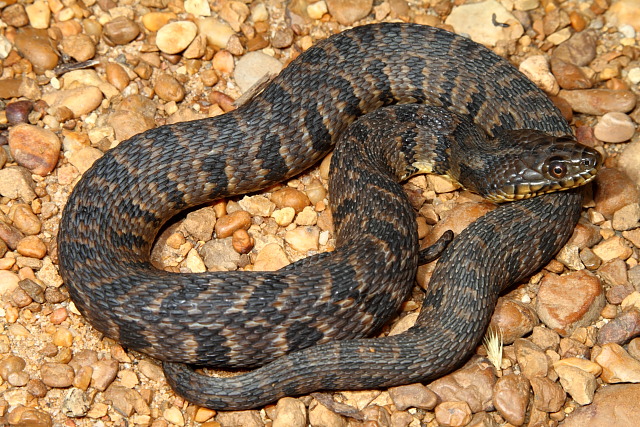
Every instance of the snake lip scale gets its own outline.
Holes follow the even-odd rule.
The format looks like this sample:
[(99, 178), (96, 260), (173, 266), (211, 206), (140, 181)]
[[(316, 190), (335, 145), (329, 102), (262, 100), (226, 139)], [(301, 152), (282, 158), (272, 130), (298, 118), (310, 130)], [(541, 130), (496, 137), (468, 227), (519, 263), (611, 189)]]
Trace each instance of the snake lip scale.
[[(381, 387), (430, 379), (452, 370), (471, 353), (482, 336), (501, 290), (538, 270), (564, 245), (579, 217), (582, 195), (574, 189), (505, 204), (474, 223), (451, 243), (438, 263), (415, 326), (403, 335), (371, 340), (359, 339), (379, 329), (397, 310), (413, 284), (418, 257), (414, 214), (400, 207), (393, 218), (383, 216), (389, 199), (401, 207), (403, 198), (376, 181), (342, 196), (331, 193), (331, 203), (336, 206), (336, 252), (315, 255), (274, 272), (211, 272), (195, 274), (176, 274), (155, 269), (149, 262), (150, 249), (160, 227), (179, 211), (217, 199), (262, 189), (307, 170), (330, 151), (352, 122), (362, 116), (391, 104), (428, 104), (452, 113), (464, 125), (477, 127), (493, 142), (505, 135), (531, 142), (542, 133), (561, 142), (572, 134), (569, 126), (545, 95), (505, 60), (468, 39), (435, 28), (411, 24), (378, 24), (354, 28), (320, 42), (297, 58), (257, 96), (234, 111), (215, 118), (161, 126), (124, 141), (93, 164), (76, 185), (64, 210), (58, 236), (60, 272), (76, 307), (96, 329), (125, 346), (165, 362), (166, 379), (178, 393), (199, 404), (220, 409), (241, 409), (259, 406), (281, 397), (321, 389), (357, 389)], [(447, 161), (446, 150), (433, 150), (434, 144), (414, 145), (418, 161), (407, 172), (437, 172), (460, 177), (462, 184), (484, 193), (471, 177), (479, 170), (497, 170), (481, 158), (464, 170)], [(231, 378), (210, 378), (196, 373), (187, 364), (233, 368), (260, 368)], [(528, 195), (541, 182), (525, 183), (517, 181), (495, 199)], [(352, 203), (355, 194), (378, 201), (356, 208)], [(592, 151), (588, 169), (597, 170), (600, 160)], [(569, 173), (574, 186), (588, 180)], [(548, 161), (549, 168), (535, 173), (560, 172)], [(353, 172), (365, 176), (369, 168)]]

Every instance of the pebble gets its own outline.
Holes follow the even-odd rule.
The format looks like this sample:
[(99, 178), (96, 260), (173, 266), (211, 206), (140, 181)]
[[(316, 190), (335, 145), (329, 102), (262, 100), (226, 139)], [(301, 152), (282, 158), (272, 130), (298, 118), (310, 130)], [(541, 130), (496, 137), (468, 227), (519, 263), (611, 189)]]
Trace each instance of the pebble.
[(467, 403), (458, 401), (445, 401), (435, 407), (435, 417), (439, 424), (444, 426), (459, 427), (465, 426), (472, 420), (472, 412)]
[(518, 375), (510, 374), (499, 378), (494, 386), (493, 404), (501, 416), (508, 422), (516, 426), (523, 425), (525, 420), (526, 412), (530, 397), (530, 384), (526, 377)]
[(164, 73), (159, 75), (155, 82), (154, 89), (159, 98), (165, 101), (179, 102), (183, 100), (186, 94), (184, 86), (175, 78), (168, 74)]
[(587, 325), (596, 320), (605, 304), (605, 296), (599, 279), (585, 270), (574, 272), (561, 276), (553, 274), (547, 274), (541, 281), (536, 303), (536, 311), (541, 320), (549, 327), (557, 332), (562, 336), (569, 336), (576, 328)]
[(525, 339), (517, 339), (514, 343), (515, 356), (523, 375), (530, 380), (536, 377), (543, 377), (547, 375), (548, 371), (548, 364), (546, 355), (544, 351), (536, 345), (530, 341)]
[(144, 376), (153, 381), (163, 381), (165, 377), (162, 368), (156, 364), (146, 360), (141, 360), (138, 364), (138, 369)]
[[(231, 426), (254, 427), (265, 427), (260, 416), (260, 412), (256, 410), (246, 410), (244, 411), (222, 411), (217, 414), (216, 419), (220, 426)], [(315, 425), (312, 421), (311, 425)]]
[(7, 380), (10, 374), (17, 373), (23, 371), (26, 366), (25, 360), (20, 357), (11, 355), (0, 361), (0, 377), (5, 380)]
[(57, 164), (61, 143), (57, 136), (52, 131), (36, 126), (28, 124), (19, 124), (12, 127), (9, 132), (9, 146), (13, 157), (20, 165), (25, 167), (34, 173), (39, 175), (44, 176), (51, 172)]
[(198, 19), (195, 24), (198, 26), (199, 34), (206, 35), (208, 44), (219, 49), (224, 49), (226, 46), (231, 36), (235, 34), (234, 30), (227, 24), (219, 22), (216, 18), (208, 17), (206, 18)]
[(637, 404), (640, 399), (640, 384), (620, 384), (599, 388), (595, 394), (592, 404), (587, 406), (576, 408), (564, 422), (562, 427), (605, 426), (630, 426), (637, 425), (637, 422), (640, 417), (640, 405)]
[(185, 229), (187, 233), (197, 240), (203, 241), (207, 241), (212, 238), (216, 221), (216, 217), (214, 209), (210, 206), (188, 213), (184, 221), (182, 222), (181, 227)]
[(40, 73), (54, 68), (58, 63), (59, 58), (52, 46), (51, 42), (46, 33), (40, 30), (26, 29), (21, 31), (15, 36), (14, 45), (20, 54), (31, 63), (36, 71)]
[(553, 95), (557, 95), (560, 89), (557, 80), (551, 72), (546, 58), (542, 55), (534, 55), (527, 58), (520, 64), (519, 69), (524, 74), (539, 87), (548, 94)]
[(206, 0), (185, 0), (184, 5), (185, 11), (198, 17), (205, 16), (211, 16), (211, 10), (209, 4)]
[(161, 51), (170, 54), (176, 54), (186, 49), (195, 38), (197, 34), (198, 28), (196, 24), (190, 21), (175, 21), (167, 24), (158, 30), (156, 38), (156, 44)]
[(632, 91), (624, 90), (596, 89), (586, 89), (584, 90), (561, 90), (558, 95), (567, 101), (571, 106), (574, 111), (592, 115), (603, 115), (609, 112), (620, 112), (625, 113), (633, 110), (636, 104), (636, 98)]
[(300, 400), (290, 397), (286, 397), (278, 400), (272, 426), (275, 427), (303, 427), (307, 426), (307, 413), (305, 405)]
[[(454, 7), (445, 21), (445, 24), (452, 26), (457, 34), (468, 34), (472, 40), (487, 46), (495, 46), (500, 41), (516, 40), (524, 33), (524, 29), (518, 20), (509, 11), (509, 10), (495, 0), (487, 0), (482, 2), (470, 4), (470, 3)], [(496, 22), (505, 23), (509, 23), (508, 27), (504, 27), (492, 24), (494, 13)]]
[(243, 210), (247, 211), (250, 215), (255, 216), (269, 217), (275, 209), (276, 205), (268, 198), (262, 195), (256, 195), (254, 196), (246, 196), (240, 199), (238, 203)]
[(124, 45), (137, 38), (140, 33), (140, 29), (137, 23), (130, 19), (124, 16), (118, 16), (103, 25), (103, 35), (105, 39), (115, 45)]
[(47, 2), (42, 0), (39, 0), (25, 7), (25, 11), (28, 17), (31, 27), (38, 29), (45, 29), (49, 28), (49, 24), (51, 13), (49, 6)]
[(62, 51), (76, 60), (76, 61), (81, 62), (86, 61), (94, 57), (96, 53), (96, 49), (92, 39), (87, 34), (79, 34), (75, 35), (70, 35), (62, 39), (61, 46)]
[[(627, 286), (627, 267), (624, 261), (620, 259), (613, 259), (604, 264), (599, 271), (599, 275), (605, 282), (611, 286)], [(611, 301), (607, 292), (607, 299), (614, 304), (618, 304), (621, 300), (617, 302)], [(610, 288), (608, 292), (612, 289)]]
[(635, 125), (629, 116), (620, 112), (609, 112), (600, 117), (597, 124), (594, 128), (594, 136), (603, 142), (612, 143), (618, 143), (630, 140), (635, 132)]
[(172, 406), (163, 411), (163, 417), (169, 422), (178, 426), (185, 426), (185, 420), (179, 408)]
[(287, 207), (293, 208), (296, 213), (299, 213), (311, 204), (310, 199), (302, 192), (291, 187), (284, 187), (272, 193), (270, 199), (275, 205), (279, 209)]
[(629, 355), (620, 345), (613, 343), (603, 344), (600, 350), (593, 359), (597, 363), (602, 367), (602, 371), (600, 378), (605, 382), (610, 384), (624, 382), (631, 382), (636, 383), (640, 382), (640, 362)]
[(33, 235), (38, 234), (41, 230), (41, 224), (40, 220), (33, 212), (30, 206), (26, 204), (20, 203), (12, 206), (11, 210), (9, 211), (9, 215), (15, 227), (21, 232), (28, 235)]
[(592, 87), (592, 83), (581, 68), (575, 65), (554, 57), (552, 57), (550, 62), (551, 70), (556, 79), (559, 86), (563, 89), (571, 90), (578, 89), (588, 89)]
[(614, 214), (612, 220), (612, 226), (614, 230), (621, 231), (625, 231), (634, 229), (640, 226), (640, 204), (636, 203), (632, 203), (617, 210)]
[(214, 271), (231, 271), (236, 270), (240, 262), (240, 254), (233, 249), (232, 238), (225, 238), (221, 239), (220, 237), (216, 240), (212, 240), (204, 244), (199, 251), (207, 268)]
[(234, 74), (234, 78), (243, 93), (248, 91), (251, 87), (266, 76), (274, 76), (280, 73), (283, 67), (282, 63), (277, 59), (262, 52), (257, 51), (250, 52), (240, 58), (235, 66)]
[(40, 372), (43, 383), (49, 387), (60, 388), (65, 388), (71, 386), (74, 378), (74, 371), (72, 367), (66, 364), (58, 363), (44, 363), (41, 367)]
[(255, 241), (244, 229), (239, 229), (234, 232), (232, 236), (232, 245), (235, 251), (241, 254), (246, 254), (250, 252), (254, 247)]
[(640, 186), (640, 141), (627, 143), (622, 152), (618, 157), (618, 168), (623, 171), (627, 179), (631, 179), (635, 184)]
[(568, 393), (579, 405), (586, 405), (592, 402), (597, 386), (597, 381), (595, 375), (591, 373), (574, 366), (564, 365), (554, 365), (554, 369), (559, 377), (560, 383), (567, 394)]
[(632, 203), (637, 203), (640, 199), (640, 193), (631, 179), (625, 174), (618, 169), (608, 168), (603, 168), (598, 173), (596, 180), (597, 185), (594, 194), (595, 210), (603, 215), (607, 219), (611, 219), (616, 211)]
[(285, 241), (295, 250), (303, 253), (311, 250), (316, 251), (319, 249), (319, 242), (320, 230), (315, 226), (304, 226), (302, 227), (298, 227), (287, 232), (284, 237)]
[(49, 427), (54, 426), (50, 415), (37, 409), (25, 407), (21, 405), (12, 409), (6, 418), (10, 426), (24, 427), (28, 426), (39, 427)]
[(276, 209), (271, 215), (279, 226), (284, 227), (288, 226), (293, 220), (295, 216), (295, 212), (294, 208), (290, 207), (285, 207), (281, 209)]
[(248, 230), (251, 224), (251, 215), (247, 212), (243, 210), (239, 210), (223, 217), (218, 220), (215, 225), (215, 230), (217, 238), (221, 239), (232, 236), (235, 231), (239, 229), (243, 229)]
[(528, 335), (539, 322), (535, 312), (530, 306), (513, 300), (508, 298), (500, 298), (497, 305), (491, 320), (491, 326), (499, 329), (502, 333), (504, 343), (507, 344), (513, 343), (516, 339)]
[(36, 236), (27, 236), (20, 240), (16, 248), (18, 252), (22, 255), (39, 259), (42, 259), (46, 255), (47, 249), (46, 245)]
[(13, 200), (20, 199), (26, 202), (32, 202), (36, 197), (34, 190), (35, 185), (31, 177), (31, 173), (25, 168), (18, 166), (11, 166), (0, 169), (0, 195)]
[(420, 383), (405, 385), (396, 387), (392, 387), (388, 389), (389, 396), (398, 410), (403, 411), (410, 408), (415, 408), (429, 410), (433, 409), (438, 402), (438, 396), (431, 390)]
[(104, 153), (96, 148), (92, 147), (83, 147), (82, 149), (69, 153), (66, 157), (73, 166), (78, 170), (80, 174), (84, 174), (93, 164), (96, 160), (100, 158)]
[(351, 26), (357, 21), (367, 16), (371, 12), (373, 4), (373, 0), (325, 0), (329, 13), (341, 24), (347, 26)]
[[(17, 28), (25, 26), (29, 23), (29, 19), (24, 7), (21, 3), (14, 4), (8, 5), (2, 10), (1, 18), (7, 25), (12, 26)], [(3, 59), (7, 57), (4, 55)]]
[(560, 44), (553, 50), (552, 57), (580, 67), (588, 65), (596, 56), (596, 37), (589, 31), (576, 32), (569, 40), (568, 40)]
[(53, 108), (65, 107), (72, 111), (75, 118), (78, 118), (93, 111), (99, 107), (103, 99), (103, 93), (98, 87), (92, 86), (85, 86), (73, 89), (57, 91), (43, 95), (42, 99)]
[(177, 19), (177, 15), (172, 12), (150, 12), (142, 15), (141, 21), (144, 27), (148, 30), (152, 32), (157, 32), (161, 28), (167, 24), (172, 20)]
[(532, 389), (534, 398), (534, 405), (538, 410), (546, 412), (558, 412), (562, 407), (566, 398), (566, 394), (560, 385), (552, 381), (546, 377), (536, 377), (530, 379)]
[(269, 243), (262, 248), (257, 255), (254, 264), (254, 270), (259, 271), (274, 271), (287, 266), (290, 262), (285, 252), (279, 244), (275, 243)]
[(116, 377), (118, 370), (118, 362), (114, 360), (99, 360), (92, 366), (93, 370), (91, 380), (91, 386), (100, 391), (105, 391), (107, 388), (113, 381)]
[(606, 13), (607, 23), (618, 28), (627, 25), (632, 26), (636, 31), (640, 31), (640, 3), (636, 0), (621, 0), (611, 4)]
[(33, 109), (33, 102), (26, 100), (13, 102), (7, 105), (5, 111), (7, 120), (10, 124), (14, 125), (20, 123), (28, 123), (29, 115)]
[(633, 254), (633, 251), (622, 237), (615, 235), (593, 247), (593, 253), (605, 262), (617, 258), (625, 260)]
[(493, 387), (496, 380), (493, 369), (493, 365), (487, 360), (482, 358), (472, 358), (463, 368), (438, 379), (428, 384), (428, 388), (438, 395), (441, 401), (462, 401), (466, 402), (474, 413), (485, 410), (490, 410), (492, 406)]
[(19, 283), (20, 279), (18, 275), (10, 271), (4, 270), (0, 270), (0, 296), (8, 294), (17, 288)]

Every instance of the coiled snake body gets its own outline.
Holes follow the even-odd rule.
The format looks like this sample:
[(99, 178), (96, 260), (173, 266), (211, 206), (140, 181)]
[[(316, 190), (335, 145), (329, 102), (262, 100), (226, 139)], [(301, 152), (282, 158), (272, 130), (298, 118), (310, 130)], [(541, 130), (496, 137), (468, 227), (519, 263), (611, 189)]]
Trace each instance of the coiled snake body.
[[(149, 251), (160, 226), (176, 212), (217, 198), (254, 191), (297, 174), (321, 159), (356, 118), (389, 104), (426, 103), (459, 113), (465, 122), (474, 123), (491, 136), (517, 129), (532, 129), (558, 136), (570, 134), (570, 128), (544, 94), (500, 57), (467, 39), (429, 27), (407, 24), (382, 24), (356, 28), (319, 43), (290, 64), (261, 94), (235, 111), (213, 119), (163, 126), (133, 137), (101, 157), (77, 184), (64, 211), (58, 239), (61, 274), (75, 304), (95, 328), (128, 347), (164, 361), (169, 382), (179, 393), (200, 404), (225, 409), (255, 407), (285, 395), (303, 393), (317, 388), (344, 389), (377, 387), (426, 379), (448, 371), (473, 350), (486, 327), (500, 290), (543, 266), (567, 240), (580, 212), (581, 196), (576, 190), (555, 193), (503, 206), (469, 227), (445, 252), (435, 272), (416, 327), (399, 336), (376, 340), (329, 341), (364, 336), (379, 327), (398, 307), (411, 286), (417, 259), (414, 215), (402, 207), (397, 210), (380, 207), (383, 201), (392, 203), (403, 198), (374, 182), (353, 192), (381, 202), (363, 214), (353, 205), (352, 194), (332, 197), (332, 202), (346, 210), (336, 218), (337, 251), (297, 262), (277, 272), (231, 272), (182, 275), (156, 270), (149, 263)], [(227, 367), (255, 367), (274, 360), (270, 365), (236, 377), (221, 379), (200, 376), (181, 363)], [(429, 153), (438, 141), (423, 147), (425, 157), (409, 173), (434, 169), (445, 160)], [(591, 158), (590, 170), (599, 160)]]

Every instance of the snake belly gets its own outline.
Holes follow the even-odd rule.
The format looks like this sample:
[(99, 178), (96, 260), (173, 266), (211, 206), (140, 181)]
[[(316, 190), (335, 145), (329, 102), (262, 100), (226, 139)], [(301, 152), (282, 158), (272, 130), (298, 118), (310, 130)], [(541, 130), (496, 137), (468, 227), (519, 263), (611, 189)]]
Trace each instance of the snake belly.
[[(379, 24), (355, 28), (318, 43), (294, 60), (265, 90), (237, 110), (215, 118), (162, 126), (131, 138), (104, 155), (79, 181), (65, 206), (58, 236), (60, 272), (76, 306), (95, 328), (127, 347), (166, 361), (225, 367), (256, 367), (289, 352), (327, 341), (362, 336), (376, 329), (399, 305), (388, 288), (379, 297), (360, 289), (352, 296), (355, 262), (347, 262), (353, 254), (336, 259), (324, 253), (274, 273), (242, 272), (175, 274), (154, 269), (149, 262), (149, 251), (159, 229), (171, 217), (184, 209), (223, 197), (258, 190), (302, 172), (326, 155), (349, 124), (360, 116), (389, 104), (426, 103), (458, 112), (491, 134), (510, 129), (537, 129), (553, 135), (569, 135), (571, 130), (555, 107), (538, 88), (503, 59), (470, 40), (432, 27), (409, 24)], [(570, 191), (541, 197), (507, 209), (524, 209), (526, 220), (501, 220), (499, 235), (520, 236), (513, 230), (536, 229), (547, 231), (556, 239), (541, 246), (545, 256), (531, 256), (532, 265), (540, 266), (556, 251), (575, 224), (581, 199), (578, 193)], [(465, 315), (466, 305), (450, 306), (451, 318), (470, 322), (472, 328), (483, 329), (493, 307), (491, 300), (478, 299), (485, 307), (476, 316)], [(531, 244), (533, 233), (503, 249), (516, 261), (519, 249)], [(504, 287), (505, 278), (489, 274), (499, 285), (478, 287), (494, 289)], [(342, 364), (341, 349), (331, 359)], [(373, 377), (384, 377), (384, 373), (362, 371)], [(432, 328), (436, 332), (448, 333), (445, 326)], [(471, 339), (463, 341), (465, 348), (472, 348)], [(285, 386), (291, 392), (305, 389)], [(345, 388), (354, 388), (357, 384), (349, 382)], [(324, 385), (334, 385), (330, 377)]]

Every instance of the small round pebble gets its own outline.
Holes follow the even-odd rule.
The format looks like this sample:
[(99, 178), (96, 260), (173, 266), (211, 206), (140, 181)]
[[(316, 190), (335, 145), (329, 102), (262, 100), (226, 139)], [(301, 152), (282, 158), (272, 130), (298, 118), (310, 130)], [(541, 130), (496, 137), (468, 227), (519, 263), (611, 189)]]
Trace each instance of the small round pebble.
[(156, 38), (156, 44), (161, 51), (170, 54), (176, 54), (186, 49), (196, 36), (198, 29), (195, 23), (188, 21), (178, 21), (168, 23), (158, 30)]
[(19, 124), (10, 128), (9, 135), (9, 145), (12, 155), (18, 163), (36, 174), (44, 176), (51, 172), (57, 164), (60, 153), (61, 143), (57, 135), (51, 131), (43, 128), (28, 124)]
[(154, 88), (157, 95), (162, 99), (166, 101), (171, 101), (178, 102), (183, 100), (185, 96), (185, 90), (183, 85), (175, 78), (168, 74), (161, 74), (156, 81)]
[(618, 143), (630, 140), (635, 132), (635, 125), (630, 117), (626, 114), (619, 112), (608, 112), (601, 117), (594, 129), (594, 136), (603, 142), (612, 143)]
[(103, 34), (105, 39), (116, 45), (123, 45), (128, 43), (135, 39), (140, 33), (140, 29), (137, 23), (124, 16), (119, 16), (103, 25)]

